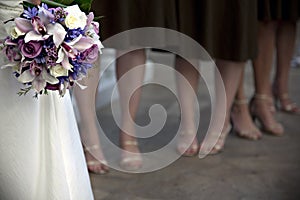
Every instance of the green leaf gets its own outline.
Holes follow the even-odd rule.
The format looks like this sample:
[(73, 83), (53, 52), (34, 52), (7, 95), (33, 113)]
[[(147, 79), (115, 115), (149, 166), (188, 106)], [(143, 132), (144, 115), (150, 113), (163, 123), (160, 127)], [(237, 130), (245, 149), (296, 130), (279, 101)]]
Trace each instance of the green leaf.
[(92, 2), (94, 0), (74, 0), (74, 3), (77, 4), (78, 4), (78, 5), (81, 9), (82, 11), (86, 12), (86, 13), (90, 11)]
[(95, 16), (94, 19), (94, 21), (99, 22), (100, 20), (101, 19), (105, 17), (103, 16)]
[(56, 2), (49, 0), (41, 0), (42, 3), (46, 3), (48, 6), (53, 7), (64, 7), (62, 8), (67, 7), (67, 4), (59, 3), (61, 2)]
[(31, 8), (35, 6), (35, 5), (29, 2), (25, 1), (24, 1), (20, 4), (22, 4), (24, 9), (27, 9), (29, 6)]
[[(41, 0), (42, 3), (45, 3), (51, 7), (66, 7), (72, 5), (78, 5), (82, 11), (88, 13), (90, 11), (93, 0)], [(23, 1), (23, 4), (24, 8), (31, 7), (35, 6), (35, 5), (29, 2), (25, 1)]]
[(53, 0), (55, 1), (47, 0), (42, 0), (42, 2), (47, 4), (51, 6), (58, 7), (64, 7), (72, 5), (78, 5), (82, 11), (88, 13), (90, 11), (92, 2), (94, 0)]
[(74, 1), (75, 0), (53, 0), (56, 2), (66, 5), (73, 5)]

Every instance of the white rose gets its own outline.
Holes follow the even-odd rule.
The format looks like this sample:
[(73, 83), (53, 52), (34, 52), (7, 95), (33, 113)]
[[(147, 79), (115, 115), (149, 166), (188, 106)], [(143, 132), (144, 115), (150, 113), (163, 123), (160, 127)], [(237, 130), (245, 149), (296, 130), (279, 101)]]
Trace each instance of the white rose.
[(15, 26), (13, 27), (11, 27), (10, 34), (13, 39), (15, 39), (22, 35), (25, 35), (25, 33), (20, 30), (20, 29)]
[(68, 76), (68, 70), (63, 67), (60, 65), (56, 65), (50, 68), (50, 74), (55, 77), (66, 76)]
[(79, 28), (84, 29), (87, 24), (87, 17), (85, 13), (81, 11), (78, 5), (72, 5), (74, 6), (70, 6), (64, 9), (67, 13), (67, 15), (65, 21), (65, 25), (70, 29), (74, 29)]

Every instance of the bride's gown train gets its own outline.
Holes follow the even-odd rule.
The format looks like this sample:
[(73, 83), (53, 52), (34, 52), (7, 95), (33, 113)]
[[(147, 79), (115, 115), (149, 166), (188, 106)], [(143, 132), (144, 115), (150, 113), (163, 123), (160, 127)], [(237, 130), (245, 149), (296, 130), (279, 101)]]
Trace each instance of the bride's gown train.
[[(32, 98), (33, 93), (20, 97), (17, 94), (21, 86), (17, 82), (12, 74), (10, 68), (0, 70), (0, 179), (0, 200), (89, 200), (93, 199), (90, 183), (83, 152), (69, 94), (68, 92), (62, 99), (56, 92), (49, 92), (49, 95), (41, 96), (37, 99)], [(19, 5), (20, 1), (14, 0), (10, 0), (4, 1), (0, 0), (0, 20), (4, 21), (19, 15), (21, 11)], [(0, 34), (1, 38), (6, 37), (1, 30)], [(3, 56), (1, 56), (0, 64), (3, 65)]]

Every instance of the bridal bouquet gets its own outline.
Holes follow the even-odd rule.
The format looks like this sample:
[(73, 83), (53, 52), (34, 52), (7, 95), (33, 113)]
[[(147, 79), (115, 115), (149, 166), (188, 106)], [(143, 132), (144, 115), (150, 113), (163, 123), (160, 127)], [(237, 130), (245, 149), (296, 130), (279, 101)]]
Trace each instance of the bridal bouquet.
[(88, 70), (97, 59), (99, 53), (103, 47), (99, 39), (99, 24), (93, 21), (94, 17), (93, 13), (86, 14), (82, 12), (78, 5), (50, 8), (47, 4), (43, 3), (38, 6), (25, 6), (23, 12), (20, 17), (16, 18), (12, 21), (6, 23), (7, 31), (9, 36), (3, 41), (3, 51), (9, 62), (5, 67), (12, 67), (14, 74), (19, 82), (23, 83), (27, 87), (20, 89), (19, 96), (24, 95), (31, 90), (35, 90), (36, 97), (40, 94), (47, 94), (47, 90), (57, 90), (62, 97), (68, 88), (79, 80), (86, 76)]

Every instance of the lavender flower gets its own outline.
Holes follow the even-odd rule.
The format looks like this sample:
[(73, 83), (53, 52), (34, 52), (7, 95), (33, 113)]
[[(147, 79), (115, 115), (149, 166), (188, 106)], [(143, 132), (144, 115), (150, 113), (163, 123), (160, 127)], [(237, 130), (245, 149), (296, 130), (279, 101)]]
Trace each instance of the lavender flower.
[(70, 60), (70, 64), (73, 66), (72, 70), (69, 74), (69, 76), (70, 76), (75, 80), (77, 80), (87, 75), (87, 70), (91, 68), (92, 66), (92, 64), (85, 63), (81, 63), (76, 60)]
[(36, 63), (41, 64), (47, 63), (46, 62), (46, 60), (44, 55), (42, 54), (41, 54), (35, 58)]
[(31, 19), (37, 16), (38, 14), (38, 9), (35, 7), (32, 8), (28, 7), (27, 10), (24, 10), (23, 15), (25, 18), (30, 19)]
[(24, 40), (21, 40), (19, 43), (20, 48), (21, 52), (25, 57), (30, 58), (34, 58), (36, 57), (41, 53), (42, 49), (42, 42), (38, 41), (31, 41), (27, 43), (24, 42)]
[(99, 52), (98, 45), (94, 44), (93, 46), (83, 52), (82, 52), (80, 57), (83, 61), (83, 62), (92, 64), (93, 63), (97, 60)]
[(43, 3), (42, 3), (41, 7), (47, 10), (49, 9), (47, 4)]
[(66, 34), (65, 40), (66, 42), (70, 42), (74, 40), (74, 39), (79, 37), (79, 36), (84, 34), (84, 31), (80, 28), (76, 28), (78, 29), (69, 29), (67, 32), (67, 36)]
[(46, 62), (47, 66), (53, 66), (57, 64), (56, 62), (58, 58), (58, 54), (56, 46), (51, 46), (53, 47), (46, 48), (45, 51), (47, 54), (46, 58)]
[(51, 23), (59, 22), (63, 22), (65, 19), (67, 15), (67, 12), (63, 10), (65, 9), (59, 7), (58, 8), (54, 8), (53, 10), (54, 14), (54, 21)]
[(51, 84), (55, 84), (59, 83), (59, 80), (49, 74), (45, 68), (34, 61), (33, 61), (30, 66), (30, 69), (23, 72), (18, 78), (19, 81), (23, 83), (32, 83), (33, 88), (39, 93), (40, 92), (46, 87), (47, 83)]
[(4, 50), (9, 61), (13, 62), (17, 62), (21, 61), (21, 57), (22, 59), (20, 52), (21, 51), (17, 48), (18, 47), (13, 45), (9, 45), (5, 47)]

